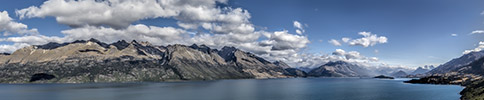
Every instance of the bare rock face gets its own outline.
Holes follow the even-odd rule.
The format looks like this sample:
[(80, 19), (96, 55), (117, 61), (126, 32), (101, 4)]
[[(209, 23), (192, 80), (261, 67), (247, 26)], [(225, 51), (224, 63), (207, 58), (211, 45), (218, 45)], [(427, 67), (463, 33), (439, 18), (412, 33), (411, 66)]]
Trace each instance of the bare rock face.
[(146, 42), (139, 42), (135, 41), (127, 42), (123, 40), (111, 44), (107, 44), (94, 39), (88, 40), (80, 40), (68, 43), (51, 43), (44, 45), (31, 46), (20, 49), (9, 55), (5, 54), (0, 56), (0, 83), (25, 83), (29, 82), (33, 75), (40, 73), (55, 76), (47, 78), (41, 77), (41, 81), (33, 81), (31, 82), (50, 83), (75, 83), (98, 82), (122, 82), (161, 81), (200, 80), (232, 79), (249, 78), (284, 78), (288, 72), (282, 67), (270, 62), (251, 53), (245, 52), (233, 47), (225, 47), (220, 50), (210, 48), (204, 45), (194, 45), (190, 46), (180, 45), (156, 46)]

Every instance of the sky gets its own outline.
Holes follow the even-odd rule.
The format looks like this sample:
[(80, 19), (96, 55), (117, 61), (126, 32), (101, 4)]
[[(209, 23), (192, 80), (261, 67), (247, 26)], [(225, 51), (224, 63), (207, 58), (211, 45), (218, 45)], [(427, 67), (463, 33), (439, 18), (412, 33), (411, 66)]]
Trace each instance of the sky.
[(397, 66), (413, 68), (425, 65), (438, 65), (469, 52), (484, 50), (484, 17), (484, 0), (466, 0), (462, 1), (452, 0), (313, 0), (300, 1), (296, 0), (151, 0), (140, 1), (136, 0), (10, 0), (0, 2), (0, 52), (12, 52), (20, 48), (31, 45), (38, 45), (50, 42), (68, 42), (81, 39), (82, 40), (93, 38), (109, 43), (121, 40), (130, 40), (147, 41), (157, 45), (184, 44), (204, 44), (213, 48), (220, 48), (224, 46), (233, 46), (253, 53), (272, 61), (283, 61), (294, 67), (316, 67), (330, 61), (343, 60), (369, 66)]

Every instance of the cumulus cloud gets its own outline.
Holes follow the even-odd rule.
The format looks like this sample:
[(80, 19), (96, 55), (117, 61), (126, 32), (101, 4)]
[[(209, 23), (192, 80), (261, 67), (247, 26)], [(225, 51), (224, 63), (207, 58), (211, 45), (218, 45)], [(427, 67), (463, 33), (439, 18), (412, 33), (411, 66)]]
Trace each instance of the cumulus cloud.
[(335, 46), (341, 46), (341, 44), (338, 40), (332, 39), (328, 41), (329, 43)]
[(61, 42), (65, 41), (65, 38), (58, 37), (54, 36), (35, 35), (25, 35), (27, 36), (14, 37), (2, 38), (0, 41), (4, 41), (9, 42), (19, 43), (31, 45), (36, 45), (45, 44), (51, 42)]
[[(0, 41), (13, 42), (11, 45), (0, 45), (0, 52), (12, 52), (17, 49), (25, 46), (43, 44), (50, 42), (68, 42), (81, 39), (84, 40), (91, 38), (95, 38), (105, 42), (114, 42), (118, 40), (132, 40), (147, 41), (158, 45), (181, 44), (189, 45), (192, 44), (204, 44), (210, 47), (219, 49), (225, 46), (233, 46), (256, 54), (266, 59), (273, 61), (283, 61), (294, 67), (316, 67), (330, 61), (342, 61), (366, 63), (379, 61), (377, 57), (367, 57), (362, 55), (356, 51), (351, 51), (347, 52), (339, 48), (331, 54), (324, 54), (302, 53), (302, 49), (306, 47), (310, 42), (307, 37), (302, 35), (305, 31), (303, 27), (307, 26), (297, 21), (293, 21), (293, 25), (296, 29), (296, 34), (291, 33), (286, 30), (276, 31), (271, 31), (257, 30), (250, 21), (251, 16), (248, 10), (240, 8), (233, 8), (229, 6), (217, 6), (217, 4), (226, 4), (228, 0), (118, 0), (48, 0), (39, 6), (33, 6), (15, 11), (20, 19), (50, 17), (54, 17), (58, 23), (71, 26), (71, 29), (60, 31), (64, 36), (59, 37), (55, 36), (46, 36), (39, 34), (24, 35), (15, 37), (0, 38)], [(381, 36), (379, 37), (368, 32), (358, 33), (365, 37), (358, 39), (342, 38), (341, 41), (335, 40), (338, 44), (345, 43), (356, 45), (361, 45), (366, 47), (381, 43), (386, 43), (386, 37)], [(153, 26), (142, 24), (133, 24), (137, 20), (163, 18), (176, 20), (176, 26)]]
[[(98, 32), (109, 31), (106, 33), (125, 33), (123, 31), (130, 31), (137, 28), (150, 28), (157, 31), (157, 27), (152, 26), (148, 27), (141, 25), (132, 25), (130, 24), (136, 21), (145, 19), (164, 18), (169, 18), (177, 20), (177, 24), (184, 29), (196, 29), (200, 28), (205, 29), (215, 34), (227, 34), (232, 37), (232, 40), (246, 42), (255, 40), (259, 38), (259, 34), (253, 34), (255, 29), (249, 20), (250, 18), (248, 11), (241, 8), (221, 7), (217, 7), (216, 4), (219, 3), (225, 4), (228, 0), (183, 0), (179, 1), (167, 0), (101, 0), (49, 0), (38, 6), (33, 6), (15, 11), (19, 15), (21, 19), (39, 17), (44, 17), (51, 16), (56, 18), (57, 22), (76, 28), (62, 32), (77, 37), (89, 37), (89, 35), (85, 36), (76, 36), (73, 33), (87, 32), (92, 30)], [(163, 36), (163, 34), (150, 32), (149, 34), (141, 31), (135, 31), (138, 33), (144, 33), (143, 35), (150, 35), (152, 37), (155, 35)], [(172, 27), (166, 27), (162, 30), (174, 30)], [(165, 36), (169, 38), (161, 38), (164, 39), (170, 39), (173, 37)]]
[(345, 43), (349, 42), (350, 39), (351, 41), (351, 38), (343, 37), (341, 40)]
[(29, 46), (29, 44), (23, 43), (14, 43), (16, 44), (8, 45), (4, 44), (0, 45), (0, 52), (4, 53), (5, 52), (12, 52), (16, 50), (24, 47)]
[(387, 43), (387, 39), (388, 40), (385, 36), (377, 36), (376, 34), (372, 34), (369, 32), (360, 32), (357, 34), (364, 36), (361, 38), (352, 40), (348, 40), (348, 44), (351, 45), (355, 46), (356, 45), (366, 47), (373, 46), (377, 44)]
[(268, 37), (269, 39), (270, 40), (265, 40), (261, 42), (261, 45), (273, 45), (272, 50), (282, 50), (293, 49), (297, 49), (305, 47), (310, 41), (305, 36), (301, 36), (297, 35), (289, 34), (287, 30), (283, 30), (285, 31), (277, 31), (272, 34)]
[(345, 50), (341, 49), (336, 49), (332, 54), (332, 55), (340, 57), (342, 57), (346, 60), (351, 60), (366, 61), (378, 61), (378, 58), (374, 57), (366, 57), (360, 54), (360, 52), (356, 51), (352, 51), (346, 52)]
[[(231, 41), (246, 42), (251, 42), (259, 39), (260, 34), (255, 34), (255, 30), (254, 26), (249, 20), (251, 17), (249, 12), (241, 8), (219, 7), (215, 4), (220, 3), (225, 4), (227, 0), (156, 0), (85, 0), (49, 0), (38, 6), (32, 6), (24, 9), (16, 10), (17, 14), (22, 18), (45, 17), (50, 16), (55, 17), (59, 23), (68, 25), (77, 29), (63, 31), (64, 34), (76, 35), (72, 33), (81, 33), (78, 31), (97, 31), (95, 32), (109, 31), (106, 33), (124, 33), (127, 31), (136, 30), (136, 28), (150, 28), (152, 32), (147, 33), (140, 31), (136, 31), (136, 33), (140, 33), (145, 36), (154, 37), (167, 37), (159, 39), (181, 39), (177, 37), (173, 38), (172, 32), (168, 32), (168, 34), (153, 33), (153, 29), (156, 32), (162, 32), (155, 26), (146, 27), (146, 25), (130, 25), (136, 21), (146, 19), (162, 18), (173, 19), (177, 20), (177, 25), (185, 30), (198, 30), (199, 28), (207, 30), (211, 33), (216, 34), (223, 34), (230, 38)], [(165, 27), (161, 30), (170, 30), (180, 33), (180, 29), (175, 29), (171, 27)], [(77, 37), (93, 37), (88, 35), (86, 36), (74, 36)], [(109, 40), (114, 39), (114, 37), (105, 37)], [(124, 39), (131, 37), (119, 38)]]
[[(301, 49), (306, 47), (310, 42), (307, 37), (301, 35), (304, 31), (304, 27), (302, 23), (295, 21), (293, 23), (298, 31), (294, 34), (290, 33), (286, 30), (278, 31), (272, 31), (256, 30), (254, 26), (249, 20), (251, 16), (247, 10), (240, 8), (233, 8), (229, 6), (217, 6), (217, 4), (226, 4), (227, 0), (157, 0), (57, 0), (48, 0), (39, 6), (33, 6), (15, 11), (21, 19), (44, 17), (54, 17), (58, 23), (71, 26), (71, 29), (61, 31), (64, 37), (58, 37), (39, 35), (27, 35), (16, 37), (2, 38), (1, 41), (5, 41), (30, 45), (44, 44), (48, 42), (67, 42), (77, 40), (85, 40), (91, 38), (95, 38), (104, 42), (114, 42), (118, 40), (132, 40), (147, 41), (158, 45), (183, 44), (187, 45), (194, 44), (204, 44), (210, 47), (219, 49), (225, 46), (233, 46), (256, 54), (270, 60), (279, 60), (287, 62), (291, 65), (299, 65), (299, 63), (305, 63), (301, 59), (302, 55), (299, 53)], [(172, 26), (167, 26), (163, 27), (140, 24), (133, 25), (133, 22), (146, 19), (154, 19), (157, 18), (174, 19), (178, 27)]]
[(471, 34), (483, 34), (484, 32), (484, 30), (474, 30), (476, 31), (472, 31)]
[(467, 54), (473, 52), (479, 52), (483, 50), (484, 48), (484, 41), (483, 41), (479, 42), (479, 43), (477, 47), (473, 49), (467, 50), (464, 51), (463, 54)]
[(301, 34), (305, 32), (305, 31), (302, 24), (298, 21), (294, 21), (293, 24), (293, 25), (296, 29), (296, 33), (301, 35)]
[[(191, 17), (200, 19), (212, 17), (210, 16), (204, 16), (206, 12), (197, 12), (192, 10), (201, 9), (198, 11), (209, 11), (214, 10), (215, 2), (226, 3), (226, 0), (179, 0), (181, 1), (173, 0), (47, 0), (40, 7), (33, 6), (15, 11), (21, 18), (44, 17), (51, 16), (56, 18), (59, 23), (68, 25), (74, 27), (78, 27), (88, 25), (92, 25), (96, 26), (107, 25), (116, 28), (121, 28), (129, 26), (132, 22), (144, 19), (153, 18), (166, 18), (183, 15), (186, 12), (191, 13), (186, 15), (197, 15)], [(211, 10), (205, 10), (205, 8), (211, 8)], [(192, 14), (191, 11), (199, 14)]]
[(337, 49), (331, 54), (339, 56), (344, 56), (346, 53), (344, 50), (340, 49)]
[(185, 38), (183, 37), (189, 34), (184, 30), (171, 27), (165, 27), (149, 26), (142, 24), (138, 24), (136, 25), (131, 25), (124, 29), (117, 29), (106, 27), (86, 26), (88, 27), (77, 28), (61, 31), (61, 33), (65, 34), (64, 41), (84, 40), (91, 38), (95, 38), (101, 40), (105, 42), (114, 42), (120, 40), (136, 40), (149, 41), (153, 43), (153, 44), (162, 45), (178, 43)]
[(141, 24), (131, 25), (127, 28), (118, 30), (118, 29), (103, 27), (87, 26), (88, 27), (77, 28), (66, 30), (61, 31), (64, 35), (64, 37), (51, 36), (37, 35), (26, 35), (22, 36), (14, 37), (1, 38), (0, 41), (20, 43), (31, 45), (38, 45), (45, 44), (51, 42), (55, 42), (60, 43), (73, 41), (78, 40), (86, 40), (90, 38), (95, 38), (103, 41), (104, 42), (114, 42), (120, 40), (138, 40), (149, 41), (155, 44), (162, 45), (177, 43), (179, 43), (178, 39), (179, 40), (183, 40), (184, 34), (185, 36), (187, 32), (184, 30), (178, 29), (171, 27), (164, 27), (148, 26)]
[(0, 32), (3, 32), (4, 36), (7, 36), (13, 34), (18, 34), (22, 35), (27, 34), (38, 34), (38, 33), (37, 29), (28, 29), (28, 26), (24, 24), (16, 22), (10, 17), (7, 11), (3, 11), (1, 12), (0, 13)]
[[(346, 37), (341, 38), (341, 41), (344, 43), (346, 43), (352, 46), (361, 46), (366, 47), (373, 46), (377, 44), (387, 43), (387, 37), (383, 36), (379, 36), (370, 32), (359, 32), (358, 34), (364, 37), (356, 39), (353, 39)], [(338, 40), (332, 39), (329, 42), (334, 45), (336, 46), (340, 46), (341, 44)]]
[(293, 61), (289, 61), (286, 63), (290, 63), (298, 67), (307, 67), (311, 68), (318, 67), (326, 63), (333, 61), (343, 61), (351, 63), (360, 65), (366, 67), (371, 67), (375, 65), (375, 64), (380, 66), (378, 62), (379, 59), (376, 57), (367, 57), (363, 55), (356, 51), (352, 51), (346, 52), (345, 50), (341, 49), (337, 49), (330, 54), (308, 53), (298, 54), (291, 57), (298, 58)]

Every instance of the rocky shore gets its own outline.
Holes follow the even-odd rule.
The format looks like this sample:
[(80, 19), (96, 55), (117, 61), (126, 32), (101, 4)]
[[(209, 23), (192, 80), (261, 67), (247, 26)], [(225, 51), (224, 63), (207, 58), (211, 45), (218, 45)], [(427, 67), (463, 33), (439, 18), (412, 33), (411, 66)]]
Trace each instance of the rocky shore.
[(414, 79), (407, 81), (404, 82), (406, 83), (421, 84), (445, 84), (456, 85), (460, 85), (465, 87), (465, 89), (460, 92), (462, 100), (483, 100), (484, 98), (484, 81), (480, 75), (468, 74), (467, 74), (447, 73), (449, 74), (435, 74), (418, 79)]

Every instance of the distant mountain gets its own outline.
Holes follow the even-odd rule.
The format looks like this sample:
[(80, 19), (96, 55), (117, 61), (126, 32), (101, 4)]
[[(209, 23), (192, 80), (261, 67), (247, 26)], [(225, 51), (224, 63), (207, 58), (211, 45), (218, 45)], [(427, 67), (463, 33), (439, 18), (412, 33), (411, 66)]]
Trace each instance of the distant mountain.
[(363, 67), (343, 61), (337, 61), (335, 62), (329, 62), (319, 67), (312, 70), (308, 73), (308, 76), (323, 77), (370, 77), (375, 76), (370, 73), (373, 72)]
[(290, 68), (291, 68), (289, 65), (281, 61), (277, 61), (273, 62), (274, 64), (285, 69)]
[(281, 61), (276, 61), (272, 63), (275, 64), (277, 66), (284, 68), (284, 69), (287, 73), (284, 75), (295, 77), (305, 77), (307, 76), (307, 72), (304, 71), (297, 68), (293, 68), (291, 67), (287, 64)]
[(399, 77), (406, 77), (408, 74), (405, 72), (400, 70), (400, 71), (394, 73), (390, 76)]
[(298, 69), (303, 71), (307, 73), (314, 69), (315, 68), (303, 67), (298, 67), (295, 69)]
[(432, 65), (427, 66), (429, 65), (427, 65), (423, 67), (418, 67), (416, 70), (409, 74), (411, 75), (424, 74), (433, 69), (435, 67)]
[(286, 68), (285, 70), (289, 73), (285, 75), (296, 77), (307, 77), (307, 73), (306, 72), (296, 68)]
[(428, 74), (442, 74), (454, 71), (456, 71), (461, 68), (465, 66), (466, 65), (470, 64), (470, 63), (479, 59), (483, 57), (484, 57), (484, 51), (479, 51), (481, 52), (473, 52), (466, 54), (458, 58), (452, 59), (451, 61), (447, 62), (444, 64), (440, 65), (437, 67), (428, 72)]
[(288, 72), (282, 67), (287, 67), (280, 62), (272, 63), (251, 53), (245, 52), (233, 47), (224, 47), (219, 50), (210, 48), (204, 45), (194, 45), (188, 46), (176, 44), (177, 45), (159, 46), (153, 45), (147, 42), (136, 42), (138, 41), (127, 42), (123, 40), (110, 44), (104, 43), (94, 39), (88, 40), (80, 40), (68, 43), (50, 43), (43, 45), (38, 45), (25, 47), (18, 50), (9, 55), (5, 54), (0, 55), (0, 83), (26, 83), (32, 80), (35, 82), (58, 83), (76, 83), (99, 82), (128, 82), (151, 81), (168, 81), (191, 80), (205, 80), (228, 79), (251, 78), (276, 78), (287, 77)]

